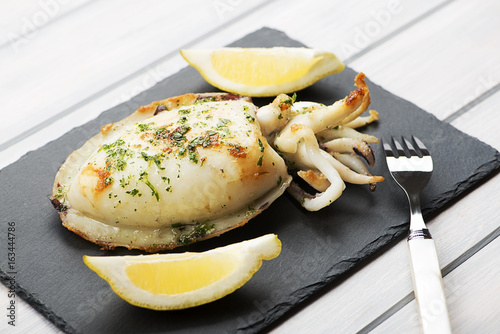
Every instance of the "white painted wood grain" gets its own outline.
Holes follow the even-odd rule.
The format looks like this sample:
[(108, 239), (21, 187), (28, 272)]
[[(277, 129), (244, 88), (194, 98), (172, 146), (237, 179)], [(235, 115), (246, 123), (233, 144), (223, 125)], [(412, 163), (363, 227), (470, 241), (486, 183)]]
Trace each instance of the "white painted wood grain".
[[(168, 57), (152, 66), (152, 47), (166, 47), (158, 55), (164, 55), (175, 50), (183, 42), (198, 47), (222, 46), (263, 26), (277, 28), (310, 46), (332, 50), (345, 59), (351, 57), (349, 45), (362, 49), (381, 40), (431, 8), (441, 5), (442, 1), (400, 2), (401, 11), (396, 10), (386, 25), (382, 13), (398, 3), (389, 1), (361, 1), (356, 3), (323, 1), (309, 2), (280, 0), (263, 7), (236, 21), (230, 20), (250, 9), (242, 1), (209, 2), (203, 7), (212, 17), (201, 17), (200, 11), (192, 12), (184, 24), (192, 26), (178, 30), (171, 26), (179, 18), (163, 14), (160, 7), (136, 9), (131, 1), (123, 2), (123, 9), (115, 2), (95, 2), (41, 30), (32, 43), (26, 44), (26, 53), (19, 56), (0, 52), (0, 95), (10, 108), (0, 108), (0, 142), (10, 139), (9, 121), (24, 122), (16, 131), (28, 128), (78, 102), (86, 101), (72, 113), (0, 154), (0, 168), (14, 161), (22, 154), (58, 137), (73, 127), (96, 117), (103, 111), (136, 94), (186, 65), (179, 56)], [(367, 73), (373, 81), (423, 107), (442, 118), (457, 110), (498, 82), (498, 62), (493, 63), (500, 51), (499, 39), (491, 40), (498, 29), (496, 15), (499, 6), (491, 0), (476, 6), (471, 2), (456, 0), (354, 61), (355, 67)], [(411, 280), (405, 242), (401, 242), (277, 328), (274, 332), (354, 332), (363, 328), (411, 292)], [(432, 220), (429, 225), (436, 240), (441, 266), (451, 263), (496, 228), (499, 224), (495, 207), (500, 207), (500, 176), (496, 176)], [(499, 148), (500, 139), (497, 125), (500, 116), (495, 107), (499, 101), (497, 93), (453, 121), (456, 127)], [(52, 325), (25, 304), (18, 332), (54, 332)], [(491, 308), (499, 307), (489, 293), (471, 280), (464, 284), (477, 294), (469, 298), (487, 299)], [(463, 278), (471, 274), (467, 262), (447, 276)], [(468, 309), (451, 311), (457, 322), (467, 322)], [(198, 41), (201, 26), (204, 31), (215, 29), (213, 36)], [(13, 110), (21, 115), (6, 119), (5, 112)], [(3, 303), (5, 287), (0, 285), (0, 307)], [(476, 267), (488, 266), (487, 260), (477, 260)], [(214, 3), (231, 5), (216, 9)], [(467, 229), (471, 221), (476, 222), (472, 231)], [(370, 38), (368, 43), (363, 43), (363, 33)], [(33, 82), (22, 82), (27, 74)], [(175, 32), (186, 31), (181, 39)], [(18, 10), (23, 15), (31, 15), (23, 9)], [(13, 70), (27, 64), (27, 69)], [(41, 106), (34, 110), (29, 104)], [(152, 2), (141, 2), (145, 7)], [(381, 28), (377, 33), (376, 22)]]
[(500, 92), (497, 92), (483, 102), (473, 107), (464, 114), (456, 119), (452, 123), (456, 128), (473, 136), (490, 145), (500, 151), (500, 124), (498, 120), (500, 112), (499, 108), (500, 104)]
[(19, 134), (28, 125), (37, 124), (124, 79), (170, 53), (176, 53), (178, 49), (236, 16), (249, 11), (263, 1), (249, 2), (241, 2), (231, 11), (222, 13), (214, 6), (214, 2), (199, 1), (194, 5), (188, 2), (167, 1), (163, 2), (151, 1), (120, 1), (115, 0), (94, 2), (61, 18), (56, 24), (46, 25), (27, 43), (14, 50), (7, 48), (0, 48), (0, 90), (3, 96), (0, 114), (0, 122), (1, 143)]
[(53, 22), (62, 16), (90, 2), (92, 0), (29, 0), (19, 1), (7, 0), (0, 3), (0, 48), (5, 47), (9, 48), (12, 52), (17, 52), (19, 48), (26, 44), (31, 40), (36, 38), (40, 29)]
[[(500, 256), (500, 238), (497, 238), (444, 278), (445, 289), (452, 327), (454, 334), (483, 333), (497, 333), (500, 326), (500, 310), (498, 306), (498, 296), (500, 296)], [(415, 299), (393, 316), (373, 330), (372, 334), (393, 333), (420, 333), (419, 319), (414, 315), (417, 309)], [(432, 312), (426, 316), (432, 318)]]
[(393, 0), (374, 1), (364, 0), (357, 1), (356, 3), (340, 1), (303, 1), (297, 0), (291, 1), (282, 0), (273, 2), (258, 12), (233, 23), (231, 28), (208, 37), (196, 45), (196, 47), (210, 47), (214, 45), (223, 46), (231, 33), (236, 32), (241, 37), (261, 27), (265, 26), (286, 32), (291, 38), (296, 39), (310, 47), (327, 50), (335, 53), (340, 59), (345, 60), (368, 48), (380, 40), (398, 31), (407, 24), (421, 15), (442, 4), (443, 0), (428, 0), (416, 2)]
[(5, 334), (23, 334), (27, 333), (34, 334), (63, 333), (58, 328), (40, 314), (28, 304), (17, 297), (15, 301), (16, 311), (16, 317), (15, 326), (11, 326), (7, 322), (6, 312), (3, 312), (8, 307), (10, 300), (8, 297), (8, 289), (2, 284), (0, 284), (0, 307), (2, 311), (2, 317), (0, 324), (0, 333)]
[[(274, 333), (285, 333), (310, 331), (316, 333), (354, 333), (360, 331), (413, 291), (406, 241), (401, 241), (375, 260), (371, 262), (344, 282), (326, 293), (313, 303), (304, 308), (290, 319), (272, 332)], [(500, 174), (431, 220), (428, 225), (436, 243), (439, 260), (442, 268), (449, 264), (488, 235), (499, 226), (499, 222), (497, 210), (500, 205), (500, 197), (497, 190), (500, 186)], [(490, 298), (487, 293), (480, 298)]]
[(456, 0), (427, 18), (352, 63), (355, 69), (365, 71), (367, 76), (393, 93), (415, 103), (435, 115), (440, 119), (444, 119), (462, 106), (473, 100), (500, 82), (500, 40), (496, 32), (500, 30), (500, 21), (497, 14), (500, 13), (500, 2), (491, 0), (479, 6), (475, 2), (466, 0)]
[[(202, 12), (216, 22), (206, 24), (197, 18), (200, 12), (190, 12), (192, 29), (175, 38), (169, 41), (164, 41), (171, 35), (170, 26), (175, 25), (180, 16), (169, 17), (168, 24), (159, 24), (165, 18), (161, 10), (143, 13), (137, 8), (136, 21), (148, 16), (148, 25), (155, 25), (153, 36), (144, 41), (144, 25), (130, 24), (130, 19), (117, 27), (108, 28), (108, 14), (113, 4), (94, 3), (58, 22), (51, 29), (47, 28), (40, 31), (40, 36), (22, 49), (24, 59), (18, 59), (11, 53), (0, 50), (0, 72), (4, 58), (4, 67), (12, 68), (0, 81), (0, 88), (5, 87), (5, 107), (0, 110), (0, 144), (76, 104), (81, 103), (71, 114), (58, 118), (40, 132), (31, 134), (19, 143), (0, 152), (0, 168), (12, 163), (28, 151), (36, 149), (57, 138), (74, 127), (85, 123), (111, 107), (132, 97), (187, 65), (175, 50), (184, 43), (188, 43), (215, 26), (224, 26), (221, 30), (208, 37), (193, 44), (192, 47), (221, 47), (264, 26), (272, 27), (283, 31), (310, 46), (334, 51), (343, 58), (351, 57), (351, 50), (359, 51), (400, 28), (426, 11), (438, 5), (443, 1), (425, 1), (418, 4), (395, 1), (360, 1), (353, 16), (353, 5), (347, 2), (318, 1), (305, 3), (299, 0), (289, 1), (282, 0), (273, 2), (236, 21), (230, 21), (250, 9), (242, 3), (218, 1), (201, 5)], [(150, 66), (152, 51), (159, 45), (163, 45), (157, 56), (175, 52), (172, 56)], [(33, 82), (22, 80), (23, 71), (19, 70), (26, 62), (31, 64)], [(136, 56), (132, 67), (143, 69), (136, 75), (123, 79), (131, 70), (128, 52)], [(126, 2), (119, 11), (112, 11), (114, 16), (124, 16), (129, 10)], [(186, 12), (192, 5), (184, 3), (177, 5), (180, 12)], [(124, 50), (125, 58), (111, 55), (115, 49)], [(39, 86), (35, 92), (32, 88), (49, 76), (51, 81)], [(61, 30), (72, 31), (62, 39), (56, 37)], [(61, 48), (74, 49), (77, 40), (77, 49), (72, 53), (66, 49), (61, 57)], [(106, 35), (110, 35), (110, 45), (103, 46)], [(124, 80), (112, 88), (108, 87), (120, 79)], [(370, 32), (378, 23), (377, 35)], [(96, 52), (104, 54), (95, 62)], [(100, 31), (107, 31), (104, 37), (99, 37)], [(56, 62), (50, 61), (55, 54), (58, 58)], [(157, 36), (164, 34), (163, 39), (154, 40)], [(370, 33), (369, 41), (362, 37)], [(30, 103), (24, 103), (27, 93)], [(45, 50), (45, 57), (37, 58)], [(17, 110), (11, 116), (10, 110)], [(100, 96), (91, 96), (97, 92)], [(149, 3), (143, 2), (146, 8)]]
[[(330, 291), (313, 304), (306, 308), (275, 330), (276, 333), (284, 333), (295, 329), (300, 330), (313, 329), (318, 333), (353, 333), (362, 329), (387, 310), (387, 305), (395, 305), (412, 291), (410, 271), (408, 262), (406, 241), (402, 241), (339, 286)], [(441, 267), (445, 267), (500, 226), (497, 210), (500, 206), (500, 174), (492, 179), (443, 212), (428, 224), (437, 243)], [(500, 117), (496, 107), (500, 101), (500, 94), (496, 93), (451, 123), (457, 128), (480, 139), (498, 149), (500, 145), (500, 134), (497, 121)], [(419, 331), (417, 307), (413, 303), (405, 308), (405, 316), (399, 316), (395, 322), (391, 320), (391, 324), (400, 322), (404, 319), (408, 319), (407, 323)], [(487, 300), (492, 310), (499, 307), (498, 302), (492, 302), (489, 290), (483, 288), (483, 282), (477, 282), (475, 289), (478, 298)], [(454, 320), (453, 325), (471, 329), (465, 323), (468, 319), (463, 315), (457, 315), (456, 312), (464, 312), (450, 306), (450, 314)], [(401, 333), (401, 327), (395, 327), (390, 330), (385, 326), (379, 333)], [(486, 262), (483, 273), (488, 276), (489, 266)], [(356, 303), (351, 303), (349, 298), (356, 296)], [(475, 275), (475, 268), (470, 274), (466, 272), (462, 275)], [(468, 303), (460, 303), (461, 308), (467, 307)], [(477, 332), (465, 330), (461, 333)], [(476, 285), (471, 280), (468, 285)]]
[[(334, 289), (322, 296), (314, 303), (304, 308), (292, 318), (276, 329), (273, 333), (286, 333), (293, 330), (304, 331), (311, 328), (318, 333), (354, 333), (364, 328), (388, 310), (388, 305), (394, 305), (412, 292), (411, 272), (409, 267), (406, 240), (399, 243)], [(436, 242), (439, 259), (442, 268), (454, 261), (500, 226), (498, 211), (500, 207), (500, 175), (497, 175), (450, 207), (427, 224)], [(495, 94), (455, 120), (452, 124), (470, 135), (479, 134), (486, 143), (498, 148), (500, 141), (500, 132), (497, 125), (500, 119), (500, 114), (489, 108), (499, 104), (500, 94)], [(491, 297), (487, 289), (479, 290), (483, 292), (476, 297), (486, 299)], [(414, 317), (418, 311), (414, 306)], [(357, 302), (351, 302), (354, 297)]]

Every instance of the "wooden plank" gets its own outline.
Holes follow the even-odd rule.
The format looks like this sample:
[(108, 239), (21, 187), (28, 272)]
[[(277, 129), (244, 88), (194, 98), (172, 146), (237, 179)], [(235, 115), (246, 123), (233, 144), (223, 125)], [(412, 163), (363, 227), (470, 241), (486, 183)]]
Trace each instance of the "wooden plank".
[[(318, 332), (324, 331), (337, 332), (356, 332), (364, 328), (377, 318), (387, 311), (388, 307), (397, 304), (411, 293), (412, 289), (406, 242), (402, 241), (344, 282), (318, 299), (315, 303), (304, 308), (291, 319), (276, 329), (274, 333), (283, 333), (293, 330), (306, 330), (311, 325)], [(473, 247), (500, 226), (497, 210), (500, 205), (500, 195), (497, 190), (500, 186), (500, 174), (493, 178), (436, 217), (428, 224), (436, 241), (440, 263), (442, 268), (450, 264)], [(480, 139), (500, 150), (500, 133), (497, 126), (500, 115), (496, 111), (496, 107), (500, 101), (500, 93), (496, 93), (451, 123), (457, 128), (471, 135), (477, 135)], [(482, 298), (489, 298), (488, 290), (484, 290)], [(349, 301), (355, 295), (356, 302)], [(360, 306), (365, 312), (359, 313)], [(377, 281), (372, 281), (375, 276)]]
[(3, 1), (0, 6), (0, 39), (0, 48), (5, 47), (16, 53), (18, 49), (27, 43), (38, 35), (39, 30), (66, 14), (90, 2), (91, 0), (27, 0), (23, 1)]
[[(2, 135), (2, 142), (19, 134), (19, 124), (35, 124), (47, 119), (141, 70), (146, 66), (171, 53), (177, 53), (178, 49), (209, 31), (218, 28), (233, 17), (249, 11), (264, 1), (252, 2), (242, 2), (230, 12), (219, 13), (212, 2), (201, 2), (194, 6), (186, 2), (160, 2), (149, 0), (138, 5), (136, 1), (116, 1), (94, 2), (60, 19), (56, 25), (47, 25), (38, 31), (37, 36), (14, 52), (9, 48), (0, 48), (0, 71), (2, 78), (0, 89), (4, 97), (2, 103), (2, 121), (0, 128)], [(194, 23), (187, 16), (194, 18)]]
[(500, 104), (500, 92), (497, 92), (481, 103), (475, 106), (452, 122), (451, 124), (460, 130), (473, 136), (490, 145), (500, 151), (500, 142), (498, 116), (499, 112), (498, 107)]
[[(408, 268), (401, 271), (393, 270), (397, 267), (405, 268), (407, 261), (405, 244), (401, 243), (336, 288), (309, 307), (314, 307), (310, 314), (304, 316), (301, 312), (286, 325), (276, 329), (283, 331), (287, 329), (294, 332), (311, 329), (311, 323), (316, 323), (318, 330), (343, 329), (355, 331), (367, 325), (376, 317), (386, 311), (388, 306), (398, 302), (398, 298), (411, 291), (411, 282)], [(469, 195), (431, 222), (430, 226), (438, 242), (438, 250), (443, 266), (453, 261), (460, 254), (464, 252), (492, 230), (496, 215), (488, 204), (493, 200), (498, 200), (498, 195), (492, 196), (500, 184), (497, 177)], [(284, 26), (287, 33), (311, 46), (322, 46), (321, 40), (325, 40), (325, 35), (304, 36), (312, 31), (316, 21), (312, 22), (298, 23), (296, 27), (289, 27), (293, 24), (285, 23), (286, 14), (295, 12), (284, 7), (278, 13), (275, 6), (265, 8), (274, 10), (263, 14), (268, 15), (257, 23), (270, 22), (269, 26), (277, 27)], [(88, 102), (95, 107), (95, 115), (99, 114), (104, 109), (98, 109), (104, 105), (110, 105), (120, 100), (121, 96), (126, 96), (137, 89), (146, 86), (140, 81), (154, 74), (142, 73), (137, 81), (131, 80), (126, 82), (123, 89), (121, 85), (97, 99)], [(232, 25), (230, 29), (219, 32), (212, 37), (195, 45), (223, 45), (253, 30), (255, 26), (249, 25), (247, 30), (242, 30), (235, 35), (236, 28), (257, 19), (258, 12)], [(461, 234), (450, 234), (459, 240), (450, 250), (446, 249), (450, 239), (443, 239), (449, 231), (443, 227), (438, 227), (450, 221), (457, 221), (456, 229), (466, 231), (466, 226), (461, 222), (475, 221), (479, 222), (472, 236)], [(88, 110), (86, 105), (78, 109), (82, 113), (78, 116), (71, 115), (60, 123), (68, 125), (55, 130), (54, 139), (79, 121), (84, 122), (86, 116), (81, 116)], [(468, 121), (463, 123), (467, 133), (479, 133), (483, 131), (487, 133), (487, 142), (500, 142), (498, 136), (494, 130), (484, 130), (484, 124), (469, 126)], [(24, 153), (27, 149), (38, 146), (40, 141), (46, 140), (43, 136), (39, 138), (32, 136), (30, 146), (24, 143), (12, 155), (19, 151)], [(455, 89), (454, 81), (455, 77), (449, 78), (451, 85), (444, 86), (440, 92), (445, 95), (459, 96)], [(427, 82), (414, 75), (411, 89), (422, 90)], [(490, 114), (488, 121), (491, 126), (498, 123), (498, 117)], [(481, 78), (481, 73), (477, 74), (473, 68), (471, 72), (477, 75), (471, 74), (476, 79), (477, 87), (483, 84), (476, 78)], [(466, 95), (462, 95), (465, 100), (453, 108), (457, 109), (471, 99), (465, 99)], [(379, 79), (389, 80), (381, 73), (378, 78), (371, 78), (380, 83)], [(358, 61), (363, 60), (378, 50), (374, 49)], [(353, 22), (351, 27), (364, 27), (361, 19), (359, 25)], [(489, 86), (490, 78), (484, 76), (485, 86)], [(331, 27), (336, 27), (342, 23), (340, 19)], [(280, 20), (270, 21), (273, 15)], [(469, 117), (471, 110), (461, 117)], [(180, 62), (172, 68), (179, 69)], [(475, 44), (471, 42), (468, 47), (473, 48)], [(461, 118), (456, 120), (459, 128)], [(337, 324), (347, 322), (339, 328)], [(480, 94), (485, 89), (477, 89)], [(394, 289), (396, 291), (394, 299), (392, 293)], [(289, 6), (295, 10), (300, 7)], [(307, 326), (302, 327), (301, 320)], [(366, 17), (370, 20), (369, 11)], [(408, 31), (404, 31), (401, 36), (405, 35)], [(352, 15), (344, 15), (350, 19)], [(353, 303), (353, 295), (357, 299)], [(323, 313), (322, 317), (315, 313)], [(435, 15), (441, 15), (443, 10)], [(369, 68), (367, 64), (363, 71)], [(471, 16), (478, 16), (477, 12)], [(318, 23), (317, 28), (323, 26)], [(157, 65), (148, 69), (155, 69)], [(406, 78), (398, 82), (409, 80)], [(3, 155), (0, 160), (3, 164)], [(445, 22), (447, 17), (442, 18)]]
[[(204, 3), (200, 5), (205, 11), (190, 12), (194, 28), (187, 33), (190, 39), (181, 38), (169, 31), (171, 25), (175, 26), (179, 16), (169, 17), (169, 24), (160, 24), (164, 17), (161, 8), (143, 14), (139, 8), (135, 20), (148, 15), (148, 26), (154, 26), (153, 31), (148, 31), (149, 39), (133, 29), (147, 30), (129, 19), (104, 35), (121, 34), (119, 39), (110, 40), (110, 45), (105, 45), (98, 33), (89, 33), (88, 26), (92, 26), (94, 31), (105, 30), (109, 22), (108, 5), (95, 3), (59, 22), (54, 27), (41, 30), (38, 38), (23, 49), (24, 62), (18, 59), (9, 65), (12, 69), (0, 83), (0, 89), (6, 88), (5, 107), (0, 110), (0, 131), (2, 135), (0, 145), (44, 121), (51, 125), (36, 133), (38, 127), (28, 133), (22, 141), (6, 150), (0, 151), (0, 168), (12, 163), (29, 150), (33, 150), (60, 136), (74, 127), (93, 119), (103, 111), (139, 93), (187, 65), (180, 55), (164, 56), (184, 43), (190, 43), (212, 27), (226, 26), (212, 35), (194, 43), (191, 47), (214, 47), (223, 46), (265, 25), (282, 30), (310, 46), (334, 51), (342, 57), (350, 57), (353, 49), (360, 50), (397, 30), (426, 11), (442, 3), (442, 1), (429, 1), (422, 4), (401, 4), (397, 1), (382, 2), (360, 1), (356, 15), (344, 15), (352, 11), (350, 3), (318, 1), (306, 4), (298, 0), (292, 2), (275, 1), (238, 20), (231, 21), (243, 13), (251, 11), (244, 3), (226, 2), (221, 0), (208, 5)], [(19, 82), (11, 87), (9, 81), (17, 82), (23, 76), (22, 65), (31, 62), (33, 83)], [(131, 62), (128, 52), (118, 57), (111, 56), (113, 49), (136, 51), (136, 58)], [(163, 45), (156, 56), (165, 59), (151, 65), (151, 52), (143, 51), (157, 49), (157, 45)], [(62, 52), (61, 48), (77, 49), (59, 58), (57, 63), (50, 61), (53, 56)], [(13, 55), (0, 51), (0, 71), (2, 71), (2, 60), (11, 61)], [(131, 9), (124, 5), (114, 16), (125, 16)], [(206, 24), (196, 18), (202, 14), (212, 17), (212, 21)], [(70, 35), (60, 39), (53, 38), (62, 30), (71, 31)], [(87, 60), (97, 57), (88, 48), (103, 54), (98, 63)], [(159, 35), (174, 38), (168, 43), (155, 39)], [(31, 55), (47, 50), (46, 58), (40, 59)], [(295, 17), (297, 12), (301, 13), (302, 19), (290, 20), (287, 17)], [(126, 75), (142, 67), (142, 71), (131, 77)], [(45, 77), (54, 77), (53, 81), (41, 83)], [(51, 118), (69, 108), (70, 113)], [(28, 89), (30, 104), (20, 102), (25, 100)], [(368, 42), (361, 37), (367, 33), (371, 35)], [(368, 32), (378, 26), (377, 34)], [(78, 47), (72, 47), (74, 40), (78, 40)], [(17, 111), (12, 115), (7, 112), (13, 109)], [(323, 33), (317, 31), (328, 31), (328, 37)], [(137, 55), (138, 45), (141, 51)], [(46, 69), (38, 70), (43, 65)], [(326, 12), (332, 15), (321, 15)]]
[[(452, 328), (455, 334), (466, 333), (496, 333), (500, 325), (500, 317), (498, 317), (498, 296), (500, 296), (500, 256), (500, 238), (496, 238), (462, 265), (448, 275), (443, 279)], [(415, 299), (371, 332), (374, 334), (379, 333), (420, 333), (420, 327)], [(427, 318), (432, 316), (432, 312), (428, 312)]]
[(500, 3), (492, 0), (479, 6), (467, 0), (458, 0), (452, 2), (431, 16), (352, 63), (353, 68), (365, 71), (367, 76), (393, 93), (411, 101), (437, 116), (439, 119), (443, 119), (496, 85), (500, 80), (500, 64), (495, 56), (500, 48), (500, 41), (496, 32), (500, 30), (500, 21), (492, 13), (500, 11)]
[[(286, 333), (292, 331), (302, 331), (314, 329), (313, 332), (357, 332), (367, 327), (390, 308), (406, 298), (412, 291), (411, 274), (408, 259), (406, 242), (402, 241), (352, 276), (346, 281), (326, 293), (312, 304), (305, 307), (272, 333)], [(428, 225), (436, 241), (439, 259), (442, 268), (451, 264), (498, 228), (500, 224), (497, 211), (500, 206), (500, 175), (496, 175), (480, 187), (461, 199), (429, 222)], [(495, 94), (455, 120), (452, 124), (467, 133), (480, 135), (485, 142), (496, 148), (500, 146), (500, 132), (496, 131), (500, 116), (493, 108), (500, 102), (500, 94)], [(352, 302), (352, 298), (356, 298), (356, 302)]]
[[(286, 322), (275, 329), (273, 333), (303, 332), (307, 330), (314, 332), (354, 333), (363, 329), (385, 313), (389, 308), (403, 300), (412, 292), (411, 276), (406, 241), (402, 241), (357, 272), (347, 280), (326, 293), (311, 304), (302, 309)], [(473, 192), (428, 223), (436, 242), (438, 254), (442, 268), (448, 265), (487, 236), (500, 225), (496, 211), (499, 206), (491, 203), (500, 204), (500, 197), (495, 189), (500, 188), (500, 175), (483, 185), (479, 190)], [(473, 228), (469, 225), (474, 222)]]
[[(9, 318), (6, 317), (7, 311), (0, 322), (0, 333), (11, 333), (15, 334), (26, 333), (38, 334), (57, 333), (63, 333), (59, 329), (29, 305), (18, 297), (15, 297), (16, 317), (15, 326), (8, 325)], [(5, 311), (9, 305), (11, 300), (8, 296), (9, 290), (2, 284), (0, 284), (0, 307)]]

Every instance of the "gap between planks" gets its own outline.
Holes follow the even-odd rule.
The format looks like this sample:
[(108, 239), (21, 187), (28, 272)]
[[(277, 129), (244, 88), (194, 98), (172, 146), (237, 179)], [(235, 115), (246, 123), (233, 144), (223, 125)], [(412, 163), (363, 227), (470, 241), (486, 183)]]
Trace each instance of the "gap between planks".
[[(457, 258), (444, 267), (441, 271), (443, 279), (454, 270), (494, 240), (500, 235), (500, 226), (470, 248)], [(360, 334), (368, 333), (397, 313), (413, 300), (414, 300), (414, 294), (413, 291), (404, 297), (390, 308), (360, 330), (357, 332)]]
[(449, 123), (453, 122), (455, 120), (477, 105), (484, 101), (497, 92), (500, 91), (500, 83), (499, 83), (494, 86), (473, 100), (468, 103), (467, 104), (444, 119), (443, 121)]
[(419, 23), (428, 17), (434, 14), (456, 0), (448, 0), (442, 3), (441, 3), (425, 12), (387, 35), (373, 43), (368, 46), (362, 50), (348, 58), (344, 62), (346, 65), (356, 60), (369, 52), (374, 49), (379, 47), (396, 36), (403, 32), (407, 30), (411, 27)]
[[(92, 0), (87, 2), (86, 2), (70, 10), (59, 15), (55, 15), (51, 20), (46, 23), (41, 27), (37, 27), (36, 30), (37, 32), (51, 25), (72, 14), (76, 11), (81, 9), (91, 4), (97, 0)], [(2, 44), (0, 44), (0, 50), (4, 48), (8, 47), (13, 44), (18, 43), (21, 39), (25, 39), (25, 38), (21, 32), (20, 35), (16, 36)]]
[[(4, 151), (10, 147), (20, 142), (26, 138), (44, 129), (58, 119), (68, 116), (83, 106), (103, 96), (127, 82), (145, 73), (151, 68), (174, 57), (178, 51), (172, 51), (125, 77), (102, 90), (97, 93), (91, 95), (70, 107), (63, 110), (3, 143), (0, 146), (0, 152)], [(449, 0), (435, 6), (397, 29), (386, 36), (368, 46), (344, 61), (346, 65), (376, 48), (382, 45), (396, 36), (440, 10), (456, 0)], [(181, 48), (188, 48), (202, 41), (217, 32), (227, 28), (247, 16), (271, 4), (277, 0), (270, 0), (253, 7), (251, 11), (243, 13), (235, 17), (221, 25), (207, 32), (182, 46)], [(73, 10), (53, 20), (53, 22), (75, 11)], [(77, 8), (78, 9), (92, 2), (90, 2)], [(47, 25), (41, 28), (45, 28)]]
[[(455, 0), (451, 0), (439, 5), (411, 21), (377, 42), (369, 46), (355, 55), (347, 59), (345, 62), (348, 63), (360, 57), (373, 49), (378, 47), (415, 24), (437, 11)], [(52, 118), (56, 118), (70, 114), (75, 110), (106, 93), (108, 91), (122, 84), (135, 76), (141, 74), (150, 67), (173, 56), (175, 52), (170, 52), (151, 64), (142, 68), (134, 73), (110, 86), (104, 90), (87, 98), (68, 109), (64, 110)], [(443, 268), (443, 276), (446, 275), (471, 256), (497, 237), (500, 231), (497, 229), (477, 244), (479, 248), (473, 247), (457, 259)], [(498, 84), (491, 89), (467, 104), (448, 117), (444, 121), (449, 123), (475, 106), (486, 99), (500, 89), (500, 85)], [(237, 17), (214, 29), (186, 44), (184, 47), (188, 47), (202, 40), (208, 36), (231, 25), (235, 21), (240, 17)], [(27, 132), (32, 131), (30, 134), (38, 132), (50, 124), (51, 118), (28, 130), (20, 136), (19, 141), (25, 138)], [(409, 294), (398, 303), (400, 307), (390, 314), (394, 314), (398, 310), (411, 301), (413, 295)], [(11, 141), (9, 141), (0, 146), (0, 151), (4, 150), (3, 146)], [(258, 7), (265, 7), (269, 3), (264, 3)], [(461, 258), (468, 254), (467, 258)]]
[[(65, 117), (92, 101), (97, 99), (127, 82), (136, 77), (147, 72), (151, 68), (177, 55), (177, 49), (162, 56), (153, 62), (145, 66), (125, 77), (108, 86), (97, 93), (91, 95), (70, 107), (63, 110), (42, 122), (24, 131), (18, 135), (1, 144), (0, 145), (0, 152), (4, 151), (10, 147), (18, 143), (27, 137), (32, 135), (42, 130), (60, 118)], [(223, 24), (211, 30), (181, 46), (181, 48), (188, 48), (198, 43), (213, 34), (228, 27), (242, 18), (272, 3), (277, 0), (269, 0), (271, 1), (264, 2), (252, 8), (251, 12), (246, 12), (237, 16)]]

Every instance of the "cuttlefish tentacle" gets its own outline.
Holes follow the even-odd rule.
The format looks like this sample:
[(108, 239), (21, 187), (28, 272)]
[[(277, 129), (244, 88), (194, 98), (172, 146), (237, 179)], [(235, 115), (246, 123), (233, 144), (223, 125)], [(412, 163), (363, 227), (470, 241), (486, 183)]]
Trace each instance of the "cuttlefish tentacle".
[(371, 167), (375, 162), (375, 157), (373, 151), (367, 142), (361, 140), (349, 138), (338, 138), (321, 144), (329, 153), (335, 152), (344, 153), (354, 153), (359, 155), (363, 157)]
[(347, 138), (356, 139), (364, 141), (368, 143), (378, 143), (379, 139), (372, 135), (362, 133), (354, 129), (347, 125), (343, 126), (339, 126), (334, 128), (329, 128), (316, 134), (319, 141), (324, 142), (339, 138)]
[(273, 102), (258, 109), (256, 114), (262, 133), (266, 138), (267, 140), (272, 142), (273, 137), (282, 129), (286, 126), (290, 119), (291, 115), (292, 98), (285, 94), (279, 94), (273, 101)]
[(370, 95), (363, 73), (359, 73), (355, 79), (356, 89), (345, 98), (327, 106), (316, 103), (298, 102), (292, 109), (293, 99), (284, 95), (278, 96), (273, 103), (258, 110), (256, 115), (263, 133), (274, 148), (280, 152), (291, 168), (297, 171), (297, 175), (319, 192), (316, 196), (309, 194), (296, 183), (292, 183), (288, 190), (307, 210), (315, 211), (327, 206), (340, 196), (345, 187), (344, 181), (356, 184), (370, 184), (371, 190), (376, 182), (380, 182), (385, 178), (377, 176), (372, 176), (358, 156), (362, 156), (371, 167), (375, 161), (373, 152), (368, 143), (379, 141), (376, 137), (363, 134), (355, 130), (349, 126), (360, 126), (378, 119), (378, 113), (371, 111), (369, 117), (360, 117), (367, 109), (370, 103)]
[(346, 126), (352, 128), (358, 128), (364, 126), (373, 122), (380, 119), (377, 111), (373, 110), (369, 110), (369, 116), (361, 116), (348, 123), (344, 124)]
[(362, 96), (362, 102), (356, 110), (352, 113), (343, 119), (340, 124), (343, 125), (349, 124), (349, 123), (357, 118), (366, 111), (371, 102), (370, 93), (365, 81), (365, 76), (363, 73), (359, 73), (355, 78), (355, 86), (359, 88), (354, 92), (359, 92), (358, 94)]
[(364, 81), (364, 73), (357, 74), (355, 81), (359, 88), (351, 93), (345, 98), (336, 102), (329, 106), (322, 106), (315, 108), (312, 112), (299, 114), (292, 118), (287, 125), (288, 128), (295, 124), (301, 124), (310, 128), (315, 134), (329, 128), (333, 128), (341, 124), (345, 121), (349, 122), (364, 112), (370, 103), (369, 91)]
[(383, 181), (384, 177), (375, 176), (371, 176), (360, 174), (354, 171), (340, 162), (331, 155), (325, 151), (321, 151), (321, 153), (326, 160), (335, 168), (340, 175), (343, 180), (350, 183), (355, 184), (369, 184), (375, 182), (379, 182)]
[(314, 196), (310, 196), (300, 193), (291, 189), (293, 197), (300, 195), (300, 202), (304, 208), (310, 211), (316, 211), (330, 204), (340, 196), (345, 187), (341, 177), (337, 171), (325, 157), (321, 152), (325, 152), (319, 148), (319, 145), (312, 129), (304, 125), (295, 124), (287, 129), (276, 138), (275, 142), (275, 146), (279, 148), (282, 152), (288, 153), (293, 155), (299, 151), (299, 147), (305, 151), (309, 162), (313, 164), (330, 182), (330, 186), (322, 192)]
[(330, 185), (330, 183), (326, 177), (318, 170), (314, 169), (310, 169), (308, 170), (299, 170), (297, 173), (298, 176), (305, 181), (316, 190), (320, 192), (324, 192)]
[[(359, 156), (355, 154), (344, 154), (336, 152), (331, 153), (333, 157), (344, 165), (348, 167), (359, 174), (367, 176), (372, 176), (365, 164), (361, 160)], [(372, 181), (374, 181), (369, 183), (370, 191), (375, 191), (377, 182), (382, 182), (385, 178), (376, 175)]]

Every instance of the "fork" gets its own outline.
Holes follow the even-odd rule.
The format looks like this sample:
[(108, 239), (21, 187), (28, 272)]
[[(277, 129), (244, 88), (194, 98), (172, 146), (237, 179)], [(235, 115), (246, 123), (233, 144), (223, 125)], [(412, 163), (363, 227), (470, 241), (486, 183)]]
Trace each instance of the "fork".
[(420, 321), (423, 333), (451, 333), (451, 327), (449, 319), (441, 273), (434, 241), (426, 226), (421, 212), (420, 199), (421, 192), (431, 178), (433, 167), (433, 163), (430, 153), (423, 143), (417, 138), (412, 135), (412, 141), (402, 137), (402, 145), (394, 137), (390, 137), (392, 144), (383, 142), (387, 165), (392, 177), (407, 195), (410, 205), (410, 227), (407, 240), (409, 249), (415, 297), (420, 315)]

